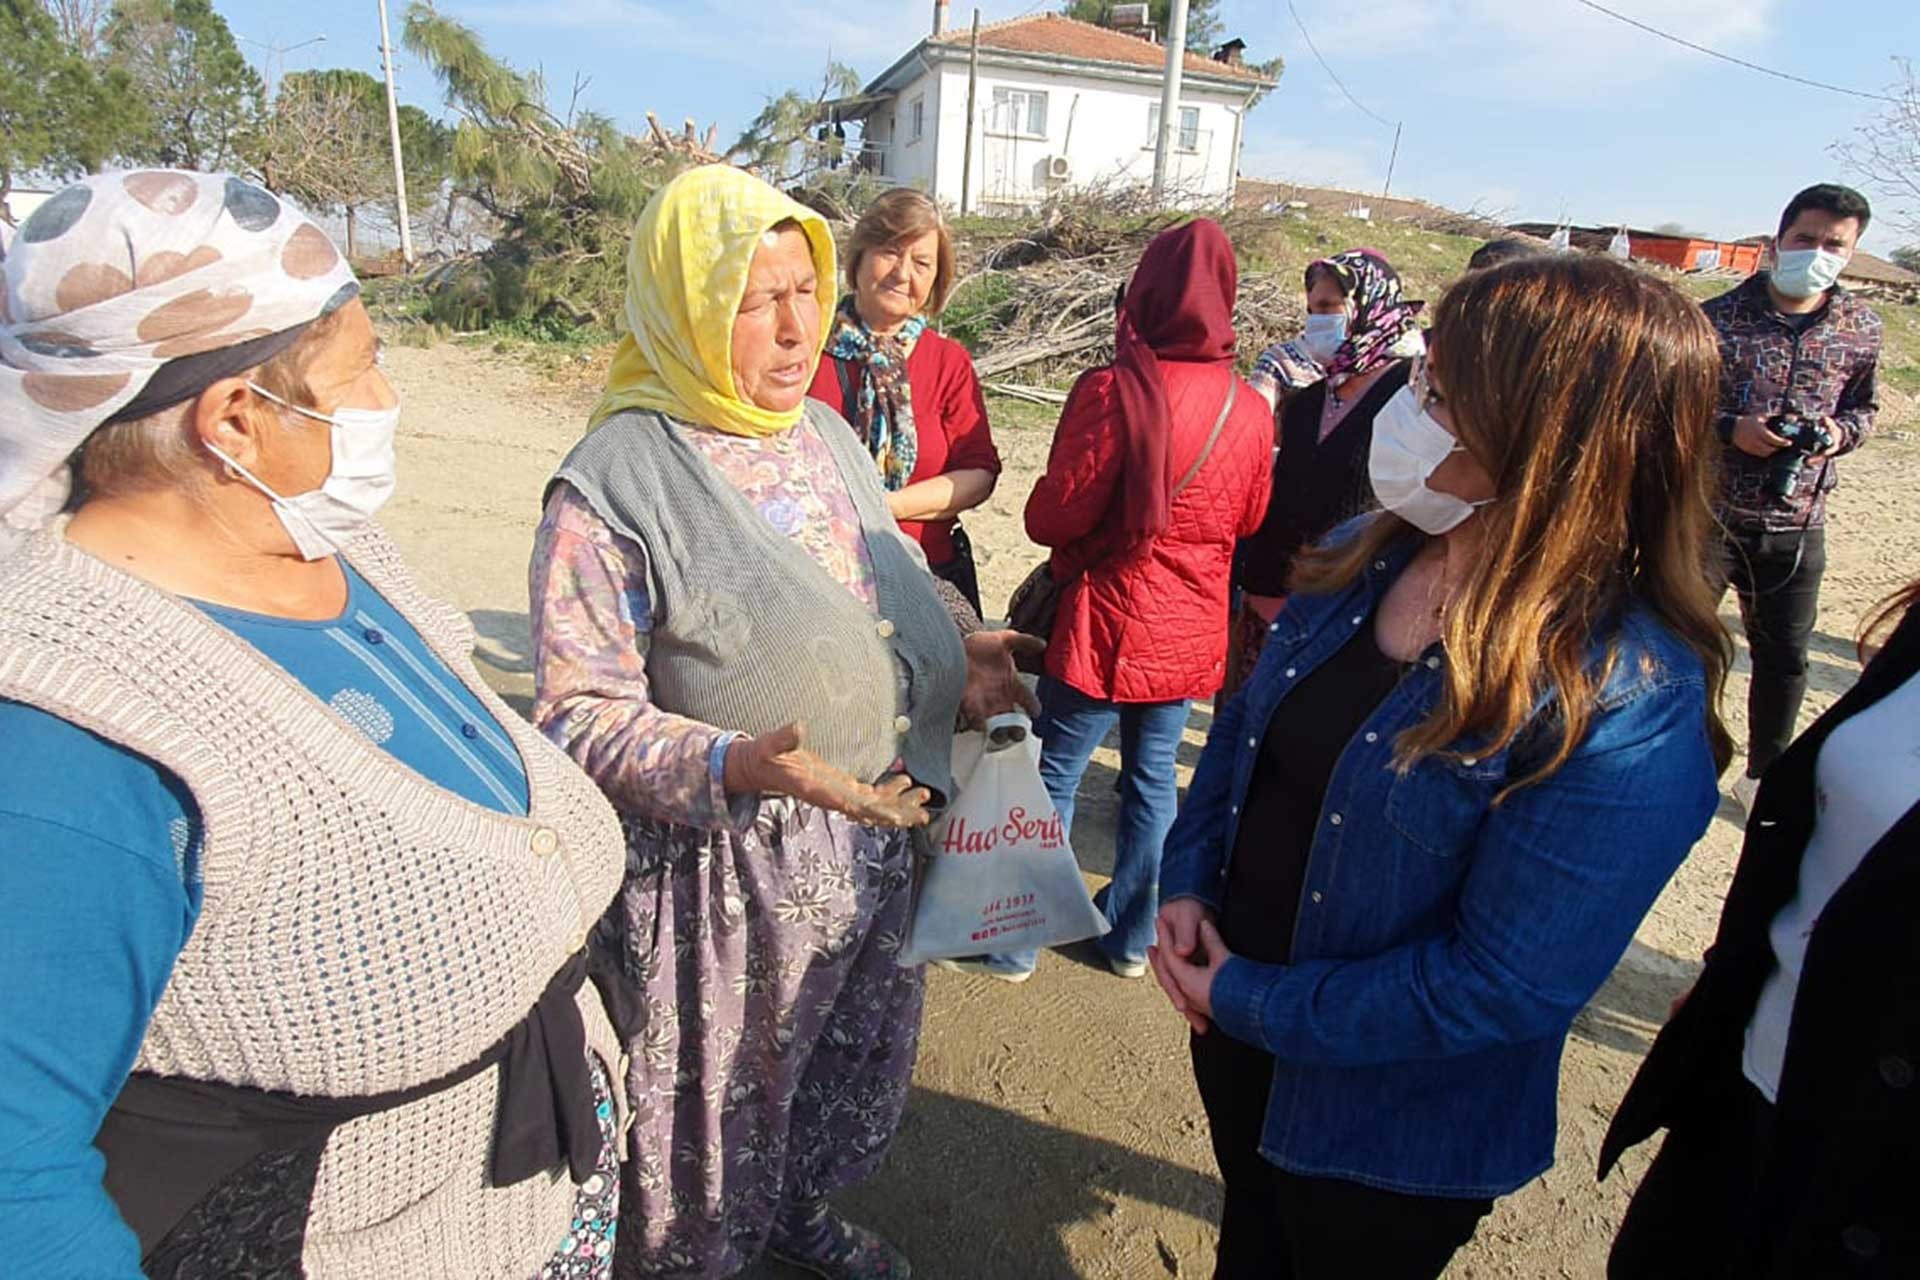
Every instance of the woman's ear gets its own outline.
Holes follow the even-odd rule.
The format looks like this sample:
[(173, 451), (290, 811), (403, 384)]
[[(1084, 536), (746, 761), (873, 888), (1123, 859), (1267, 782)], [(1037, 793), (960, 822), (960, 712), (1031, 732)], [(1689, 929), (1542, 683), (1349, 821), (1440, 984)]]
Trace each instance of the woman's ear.
[(210, 446), (242, 466), (256, 470), (266, 437), (276, 416), (273, 406), (250, 388), (245, 377), (231, 377), (219, 380), (202, 392), (194, 401), (188, 427), (202, 447)]

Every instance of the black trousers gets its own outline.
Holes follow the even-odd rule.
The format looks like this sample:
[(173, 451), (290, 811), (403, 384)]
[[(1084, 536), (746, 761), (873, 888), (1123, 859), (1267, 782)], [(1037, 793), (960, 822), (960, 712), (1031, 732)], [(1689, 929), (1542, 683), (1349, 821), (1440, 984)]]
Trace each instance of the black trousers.
[(1636, 1192), (1620, 1228), (1609, 1259), (1608, 1280), (1746, 1280), (1759, 1273), (1763, 1261), (1753, 1244), (1767, 1218), (1759, 1203), (1759, 1175), (1767, 1159), (1773, 1108), (1735, 1065), (1689, 1114), (1673, 1126)]
[(1215, 1030), (1190, 1040), (1193, 1064), (1226, 1192), (1214, 1280), (1432, 1280), (1443, 1272), (1455, 1252), (1469, 1240), (1494, 1201), (1405, 1195), (1339, 1179), (1296, 1176), (1273, 1166), (1257, 1150), (1272, 1081), (1273, 1057)]
[(1725, 576), (1737, 594), (1752, 661), (1748, 711), (1748, 774), (1758, 777), (1790, 744), (1807, 685), (1808, 649), (1817, 614), (1819, 589), (1826, 562), (1823, 527), (1783, 533), (1733, 533), (1725, 543)]

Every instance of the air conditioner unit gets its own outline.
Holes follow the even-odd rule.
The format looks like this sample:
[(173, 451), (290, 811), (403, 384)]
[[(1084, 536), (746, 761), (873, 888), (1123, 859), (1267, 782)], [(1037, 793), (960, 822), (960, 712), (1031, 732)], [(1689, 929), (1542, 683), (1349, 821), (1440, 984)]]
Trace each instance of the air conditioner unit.
[(1061, 154), (1047, 158), (1047, 176), (1050, 181), (1064, 182), (1071, 179), (1072, 170), (1070, 158)]

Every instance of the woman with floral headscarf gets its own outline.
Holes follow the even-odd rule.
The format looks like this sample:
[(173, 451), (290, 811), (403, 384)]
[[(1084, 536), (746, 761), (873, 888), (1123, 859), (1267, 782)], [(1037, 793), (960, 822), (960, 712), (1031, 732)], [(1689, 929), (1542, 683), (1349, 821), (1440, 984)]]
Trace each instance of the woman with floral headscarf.
[(149, 169), (96, 175), (53, 196), (19, 228), (0, 271), (0, 979), (0, 1267), (10, 1275), (115, 1277), (304, 1276), (602, 1280), (611, 1271), (618, 1188), (614, 1089), (622, 1048), (587, 971), (586, 934), (614, 898), (625, 862), (617, 818), (584, 775), (486, 689), (470, 660), (474, 633), (462, 615), (423, 594), (372, 517), (392, 491), (399, 404), (349, 266), (324, 233), (289, 204), (236, 176)]
[[(1400, 277), (1377, 251), (1361, 248), (1311, 263), (1305, 271), (1308, 317), (1302, 341), (1323, 374), (1279, 403), (1271, 500), (1260, 530), (1240, 545), (1235, 560), (1235, 584), (1243, 595), (1232, 626), (1226, 693), (1236, 690), (1257, 661), (1267, 630), (1284, 601), (1294, 556), (1350, 517), (1377, 506), (1366, 470), (1374, 416), (1407, 381), (1410, 359), (1421, 354), (1423, 346), (1417, 318), (1424, 304), (1403, 299)], [(1260, 386), (1260, 368), (1269, 362), (1270, 352), (1255, 369), (1254, 382)]]
[(835, 306), (835, 245), (822, 218), (740, 170), (717, 165), (686, 172), (657, 193), (637, 224), (628, 261), (627, 326), (589, 431), (551, 481), (531, 567), (537, 725), (598, 780), (627, 825), (628, 881), (594, 943), (636, 985), (638, 1000), (621, 1018), (631, 1058), (627, 1082), (635, 1115), (622, 1191), (631, 1211), (618, 1243), (621, 1275), (729, 1276), (766, 1250), (833, 1280), (907, 1276), (899, 1249), (829, 1209), (828, 1194), (870, 1176), (886, 1155), (907, 1096), (921, 1019), (922, 970), (897, 964), (908, 921), (915, 829), (945, 802), (955, 721), (1005, 710), (1023, 697), (1004, 633), (956, 634), (955, 619), (972, 616), (889, 515), (883, 483), (858, 436), (830, 409), (806, 398)]

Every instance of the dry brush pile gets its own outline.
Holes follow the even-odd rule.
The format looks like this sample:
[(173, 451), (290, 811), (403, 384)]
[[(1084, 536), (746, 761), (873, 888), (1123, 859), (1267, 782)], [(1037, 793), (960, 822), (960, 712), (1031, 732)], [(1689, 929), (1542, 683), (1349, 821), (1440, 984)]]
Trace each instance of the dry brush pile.
[[(1112, 357), (1116, 298), (1152, 237), (1192, 215), (1153, 210), (1140, 197), (1098, 193), (1054, 200), (1033, 216), (967, 219), (960, 222), (961, 277), (951, 297), (943, 327), (971, 348), (980, 377), (997, 389), (1049, 400), (1080, 370)], [(1243, 364), (1276, 341), (1298, 335), (1304, 321), (1298, 283), (1293, 275), (1247, 266), (1243, 260), (1235, 319)], [(1236, 244), (1259, 237), (1272, 216), (1236, 209), (1215, 215)]]

